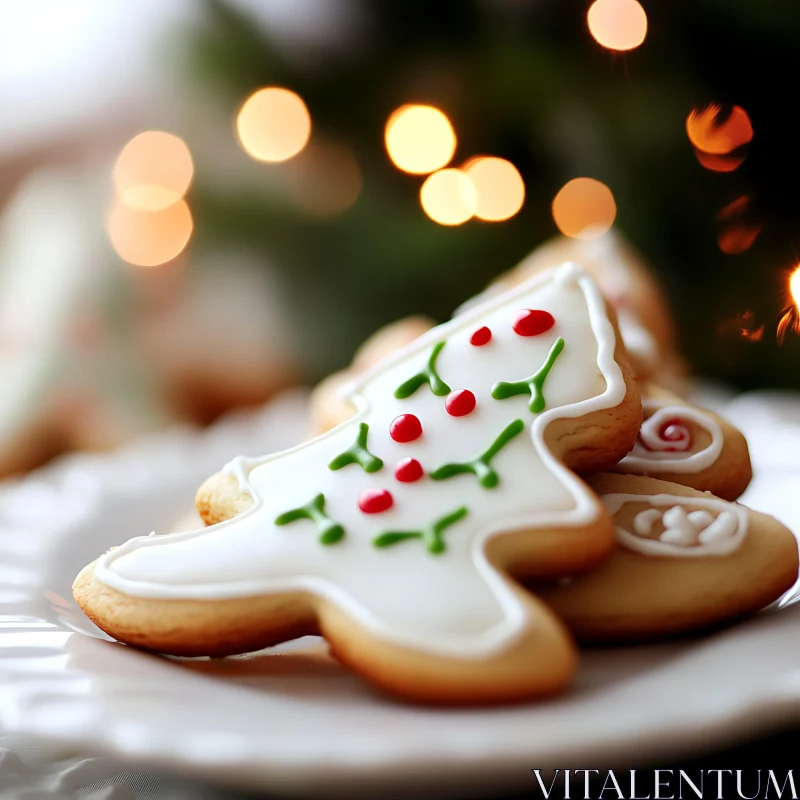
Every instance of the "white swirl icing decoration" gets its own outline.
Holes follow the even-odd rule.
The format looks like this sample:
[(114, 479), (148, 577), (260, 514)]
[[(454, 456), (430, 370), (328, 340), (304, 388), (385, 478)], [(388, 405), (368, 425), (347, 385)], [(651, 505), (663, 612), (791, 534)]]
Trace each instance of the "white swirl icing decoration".
[[(682, 473), (697, 473), (713, 465), (722, 451), (724, 437), (719, 424), (709, 416), (698, 410), (687, 406), (665, 406), (657, 400), (646, 398), (642, 402), (645, 414), (650, 413), (642, 424), (639, 435), (631, 452), (617, 465), (616, 470), (621, 472), (646, 475), (665, 472)], [(692, 451), (692, 438), (685, 421), (692, 422), (705, 430), (711, 437), (710, 444), (701, 450)], [(665, 439), (662, 434), (662, 428), (673, 420), (677, 421), (676, 431), (679, 436), (675, 439)]]
[[(202, 530), (131, 540), (97, 560), (94, 573), (100, 581), (128, 595), (145, 598), (215, 600), (299, 591), (333, 604), (378, 637), (406, 646), (456, 657), (477, 658), (506, 647), (531, 624), (526, 610), (511, 582), (485, 558), (485, 543), (500, 531), (590, 525), (602, 510), (587, 487), (556, 459), (545, 444), (545, 429), (555, 419), (576, 418), (621, 404), (627, 390), (615, 356), (616, 338), (597, 285), (579, 268), (567, 264), (561, 269), (539, 276), (430, 331), (359, 378), (351, 390), (358, 414), (329, 433), (284, 452), (257, 459), (237, 459), (226, 469), (254, 499), (254, 505), (240, 516)], [(500, 483), (487, 491), (469, 474), (435, 482), (427, 477), (410, 484), (394, 480), (394, 466), (411, 455), (429, 471), (444, 461), (464, 461), (477, 456), (512, 421), (523, 419), (525, 428), (492, 459)], [(436, 368), (452, 388), (470, 388), (477, 400), (476, 412), (456, 419), (445, 412), (443, 399), (425, 387), (403, 400), (394, 396), (396, 387), (427, 364), (433, 346), (445, 340)], [(530, 398), (520, 394), (501, 401), (491, 398), (494, 382), (519, 379), (545, 360), (558, 336), (566, 343), (545, 384), (546, 408), (536, 415), (529, 411)], [(463, 505), (469, 511), (446, 532), (446, 551), (432, 556), (417, 539), (381, 549), (374, 546), (375, 537), (387, 531), (418, 531)], [(307, 520), (279, 526), (277, 516), (308, 503), (315, 494), (324, 498), (324, 513), (347, 533), (334, 544), (322, 546), (313, 523)], [(328, 462), (351, 445), (361, 423), (369, 425), (369, 450), (384, 461), (383, 469), (370, 473), (354, 465), (331, 471)], [(520, 308), (548, 309), (556, 323), (542, 336), (521, 337), (511, 327)], [(390, 422), (404, 412), (418, 415), (425, 433), (413, 442), (399, 443), (390, 437)], [(390, 489), (395, 504), (381, 514), (362, 514), (356, 501), (366, 489)], [(491, 344), (472, 347), (469, 336), (483, 324), (492, 328)]]
[[(605, 495), (601, 498), (610, 512), (615, 515), (626, 503), (647, 503), (650, 507), (636, 514), (632, 522), (633, 532), (618, 525), (616, 529), (618, 541), (627, 548), (648, 555), (682, 557), (724, 556), (733, 552), (741, 546), (747, 531), (747, 511), (740, 506), (715, 498), (682, 497), (663, 494), (653, 496), (616, 493)], [(658, 538), (652, 538), (654, 529), (659, 523), (663, 528)]]

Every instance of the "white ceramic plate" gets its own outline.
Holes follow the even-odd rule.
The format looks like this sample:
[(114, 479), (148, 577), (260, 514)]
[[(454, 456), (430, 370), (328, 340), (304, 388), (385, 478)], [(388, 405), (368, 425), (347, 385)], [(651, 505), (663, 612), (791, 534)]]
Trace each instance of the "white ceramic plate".
[[(777, 725), (800, 721), (800, 603), (768, 611), (738, 626), (692, 641), (634, 648), (598, 649), (585, 653), (576, 687), (565, 696), (545, 703), (486, 710), (435, 710), (404, 705), (378, 695), (329, 659), (318, 639), (305, 639), (272, 653), (233, 659), (178, 661), (150, 656), (106, 640), (82, 615), (71, 600), (70, 585), (77, 571), (109, 546), (155, 528), (162, 533), (189, 508), (197, 484), (234, 454), (286, 447), (304, 436), (307, 421), (303, 395), (284, 396), (259, 414), (231, 419), (203, 434), (175, 430), (109, 456), (76, 456), (0, 489), (0, 724), (5, 730), (38, 735), (65, 744), (114, 755), (143, 766), (171, 770), (241, 786), (295, 794), (411, 794), (422, 785), (453, 794), (534, 786), (530, 768), (600, 766), (608, 768), (699, 753)], [(792, 484), (796, 504), (800, 475), (783, 468), (767, 474), (763, 498), (787, 497)], [(784, 509), (800, 523), (795, 504)]]

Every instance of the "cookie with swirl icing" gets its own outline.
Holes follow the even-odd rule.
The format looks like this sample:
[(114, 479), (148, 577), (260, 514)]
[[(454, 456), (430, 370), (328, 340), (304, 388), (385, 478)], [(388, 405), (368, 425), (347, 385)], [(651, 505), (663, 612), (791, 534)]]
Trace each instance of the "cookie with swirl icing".
[(646, 384), (642, 387), (643, 421), (633, 448), (613, 470), (625, 474), (649, 476), (704, 491), (708, 491), (726, 500), (734, 500), (742, 494), (751, 480), (752, 472), (747, 442), (741, 432), (717, 414), (684, 401), (672, 393), (654, 384)]
[(613, 556), (591, 573), (547, 586), (535, 586), (537, 593), (544, 598), (580, 640), (599, 642), (651, 639), (714, 627), (757, 611), (777, 600), (798, 579), (798, 545), (794, 535), (774, 518), (682, 485), (640, 476), (607, 474), (594, 477), (590, 483), (614, 518), (618, 546)]
[(576, 474), (612, 467), (632, 446), (642, 417), (637, 382), (598, 286), (582, 269), (568, 264), (495, 298), (426, 333), (358, 377), (349, 394), (357, 413), (325, 434), (288, 451), (256, 459), (238, 458), (200, 488), (197, 507), (211, 526), (195, 531), (134, 539), (106, 553), (77, 576), (73, 593), (86, 614), (110, 635), (126, 643), (169, 654), (218, 656), (255, 650), (308, 633), (322, 633), (340, 662), (396, 696), (443, 703), (511, 701), (554, 693), (567, 685), (577, 664), (572, 637), (549, 607), (515, 583), (511, 577), (551, 579), (596, 568), (615, 547), (611, 516)]

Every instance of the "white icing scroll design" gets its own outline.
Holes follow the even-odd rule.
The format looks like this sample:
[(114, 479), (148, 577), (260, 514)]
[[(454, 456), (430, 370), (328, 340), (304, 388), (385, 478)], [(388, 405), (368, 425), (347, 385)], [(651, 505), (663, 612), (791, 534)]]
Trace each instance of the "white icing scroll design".
[[(646, 398), (643, 402), (643, 408), (647, 416), (643, 423), (633, 449), (617, 466), (617, 471), (644, 475), (667, 472), (678, 473), (697, 473), (713, 465), (722, 451), (724, 437), (719, 424), (707, 414), (688, 406), (665, 406), (655, 400)], [(691, 433), (686, 425), (687, 420), (704, 429), (712, 437), (710, 442), (703, 450), (692, 451)], [(676, 419), (678, 423), (674, 431), (676, 438), (665, 439), (662, 435), (663, 426)]]
[[(665, 494), (653, 496), (615, 493), (605, 495), (601, 498), (609, 511), (614, 515), (627, 503), (647, 503), (650, 507), (637, 513), (632, 522), (632, 532), (617, 524), (616, 529), (618, 541), (626, 548), (648, 555), (682, 557), (725, 556), (735, 551), (742, 545), (747, 529), (747, 511), (740, 506), (716, 498), (675, 496)], [(659, 522), (664, 528), (658, 538), (649, 538)]]

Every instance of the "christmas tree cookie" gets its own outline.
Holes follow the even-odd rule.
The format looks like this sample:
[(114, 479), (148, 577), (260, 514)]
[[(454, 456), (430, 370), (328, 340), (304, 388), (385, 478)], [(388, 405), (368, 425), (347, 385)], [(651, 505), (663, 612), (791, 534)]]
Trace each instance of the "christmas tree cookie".
[(552, 579), (597, 567), (614, 547), (613, 521), (576, 474), (610, 468), (632, 448), (642, 415), (637, 386), (597, 285), (578, 267), (566, 265), (491, 300), (430, 331), (361, 376), (349, 391), (357, 414), (329, 432), (291, 450), (255, 460), (237, 459), (201, 488), (197, 504), (205, 519), (226, 520), (200, 531), (134, 539), (111, 551), (80, 572), (73, 590), (82, 608), (105, 632), (126, 643), (176, 655), (224, 655), (256, 650), (306, 633), (321, 632), (340, 661), (376, 685), (400, 696), (435, 702), (493, 702), (536, 697), (562, 689), (574, 673), (575, 655), (571, 637), (545, 604), (513, 583), (512, 577)]
[[(619, 641), (683, 633), (721, 623), (757, 610), (778, 598), (797, 579), (797, 547), (792, 532), (765, 516), (731, 503), (745, 491), (752, 474), (747, 444), (743, 435), (717, 414), (690, 404), (655, 383), (642, 384), (643, 421), (632, 450), (612, 470), (619, 475), (599, 475), (590, 480), (614, 516), (618, 542), (613, 555), (590, 574), (547, 585), (532, 583), (529, 588), (547, 601), (578, 638), (594, 641)], [(536, 273), (559, 248), (578, 248), (592, 254), (593, 270), (616, 304), (624, 306), (629, 324), (619, 330), (640, 374), (662, 373), (657, 350), (648, 350), (655, 359), (645, 359), (640, 332), (646, 328), (633, 313), (652, 293), (643, 271), (620, 250), (618, 239), (605, 237), (599, 243), (546, 244), (525, 263)], [(355, 360), (347, 373), (329, 378), (315, 390), (312, 405), (318, 428), (333, 418), (346, 419), (354, 410), (335, 395), (332, 387), (359, 373), (360, 363)], [(415, 337), (421, 322), (416, 318), (398, 322), (374, 335), (365, 347), (372, 353), (385, 355)], [(491, 340), (488, 328), (475, 333), (477, 345)], [(526, 382), (509, 385), (526, 395)], [(518, 280), (522, 266), (508, 276)], [(717, 545), (707, 541), (719, 536)]]

